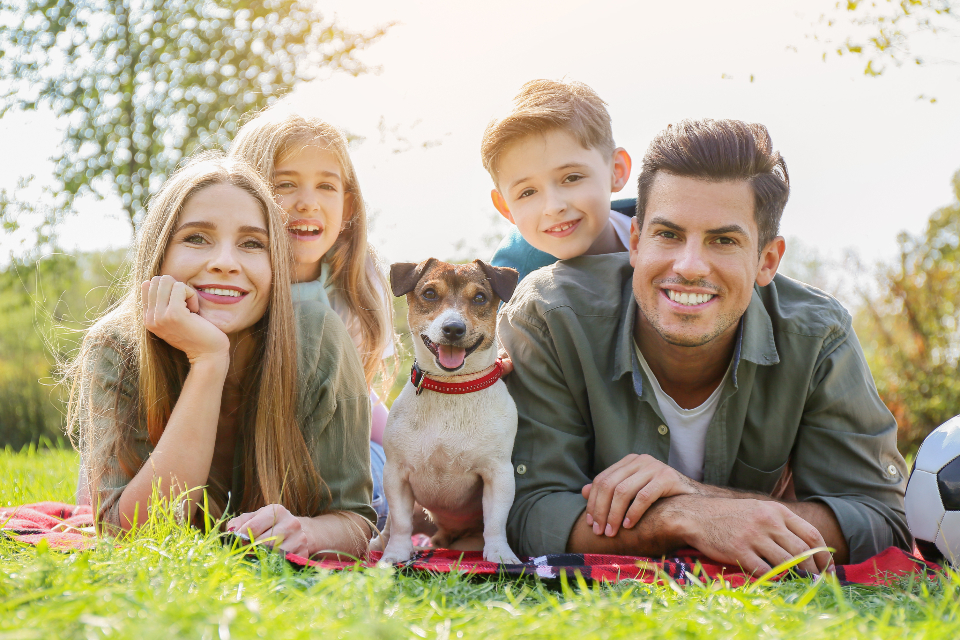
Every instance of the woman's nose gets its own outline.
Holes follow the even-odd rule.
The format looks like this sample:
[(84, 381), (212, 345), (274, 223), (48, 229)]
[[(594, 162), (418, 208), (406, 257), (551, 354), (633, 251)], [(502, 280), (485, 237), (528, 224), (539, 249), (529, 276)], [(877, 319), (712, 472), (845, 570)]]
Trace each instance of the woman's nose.
[(240, 267), (240, 263), (237, 253), (237, 248), (229, 243), (221, 243), (215, 252), (214, 252), (208, 265), (208, 269), (212, 271), (230, 273), (239, 271)]

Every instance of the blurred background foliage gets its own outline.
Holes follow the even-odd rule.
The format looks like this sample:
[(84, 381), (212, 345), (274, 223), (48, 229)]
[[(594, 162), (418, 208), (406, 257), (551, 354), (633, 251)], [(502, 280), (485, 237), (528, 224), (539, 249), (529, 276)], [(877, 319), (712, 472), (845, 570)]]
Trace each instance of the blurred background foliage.
[(55, 442), (64, 440), (65, 395), (63, 386), (57, 385), (57, 365), (72, 354), (79, 345), (80, 331), (117, 300), (117, 290), (113, 285), (121, 274), (124, 252), (112, 251), (68, 255), (56, 253), (34, 261), (15, 261), (0, 271), (0, 446), (9, 445), (17, 448), (44, 440)]
[(323, 16), (309, 0), (0, 0), (0, 117), (9, 110), (31, 110), (46, 106), (67, 122), (55, 172), (56, 187), (47, 191), (51, 224), (70, 211), (75, 197), (87, 193), (100, 197), (117, 194), (134, 230), (149, 198), (183, 158), (199, 150), (224, 148), (236, 131), (241, 116), (263, 108), (301, 82), (340, 70), (356, 76), (369, 70), (355, 55), (383, 36), (390, 24), (365, 33), (346, 30)]
[(876, 294), (862, 294), (856, 317), (856, 328), (864, 347), (881, 396), (898, 419), (901, 447), (916, 447), (933, 428), (960, 412), (960, 170), (952, 179), (955, 202), (932, 213), (924, 232), (916, 237), (903, 233), (898, 238), (899, 258), (895, 264), (881, 266)]

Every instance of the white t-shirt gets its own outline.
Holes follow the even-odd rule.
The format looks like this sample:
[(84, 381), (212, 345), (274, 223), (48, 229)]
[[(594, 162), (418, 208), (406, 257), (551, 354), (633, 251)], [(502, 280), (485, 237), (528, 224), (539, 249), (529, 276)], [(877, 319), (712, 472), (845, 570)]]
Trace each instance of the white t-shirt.
[(630, 245), (630, 232), (632, 216), (628, 216), (615, 210), (610, 210), (609, 222), (613, 227), (619, 239), (627, 251), (629, 251)]
[(670, 448), (668, 462), (669, 466), (695, 481), (702, 481), (704, 461), (706, 433), (718, 406), (722, 388), (730, 371), (729, 365), (725, 375), (718, 386), (706, 401), (696, 408), (690, 409), (683, 409), (664, 391), (635, 343), (636, 353), (640, 363), (652, 386), (664, 419), (670, 431)]

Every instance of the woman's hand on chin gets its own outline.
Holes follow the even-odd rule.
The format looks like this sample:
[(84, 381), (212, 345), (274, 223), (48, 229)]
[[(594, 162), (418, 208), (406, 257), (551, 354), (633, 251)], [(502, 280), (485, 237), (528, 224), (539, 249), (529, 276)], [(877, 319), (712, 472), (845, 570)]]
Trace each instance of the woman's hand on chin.
[(199, 315), (199, 299), (196, 291), (184, 283), (177, 281), (170, 275), (162, 275), (142, 283), (142, 297), (144, 324), (149, 331), (175, 348), (184, 352), (192, 364), (205, 359), (229, 359), (229, 340), (226, 334), (210, 322)]
[(253, 541), (264, 542), (275, 548), (306, 558), (312, 554), (307, 534), (303, 527), (301, 519), (293, 515), (284, 507), (278, 504), (272, 504), (250, 513), (245, 513), (227, 522), (227, 530), (249, 536)]

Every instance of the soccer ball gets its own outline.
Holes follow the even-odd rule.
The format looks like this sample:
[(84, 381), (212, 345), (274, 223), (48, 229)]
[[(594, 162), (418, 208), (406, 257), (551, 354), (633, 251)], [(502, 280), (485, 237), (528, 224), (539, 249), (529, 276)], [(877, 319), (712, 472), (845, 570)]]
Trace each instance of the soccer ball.
[(928, 560), (938, 562), (946, 559), (955, 566), (960, 564), (960, 416), (956, 416), (937, 428), (926, 438), (917, 454), (906, 490), (905, 501), (907, 524), (923, 557)]

